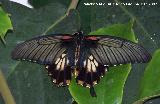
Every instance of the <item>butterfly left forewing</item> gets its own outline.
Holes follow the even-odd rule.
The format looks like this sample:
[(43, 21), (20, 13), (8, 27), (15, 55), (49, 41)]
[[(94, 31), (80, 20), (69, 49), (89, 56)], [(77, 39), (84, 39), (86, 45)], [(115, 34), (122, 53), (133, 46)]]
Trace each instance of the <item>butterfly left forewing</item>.
[(55, 59), (61, 55), (65, 50), (66, 52), (67, 47), (66, 47), (62, 44), (66, 41), (71, 41), (72, 39), (72, 37), (68, 35), (60, 34), (62, 35), (53, 36), (55, 35), (38, 36), (40, 37), (33, 38), (17, 45), (12, 52), (11, 57), (12, 55), (12, 59), (19, 60), (24, 60), (34, 62), (36, 62), (40, 64), (51, 64), (53, 61)]

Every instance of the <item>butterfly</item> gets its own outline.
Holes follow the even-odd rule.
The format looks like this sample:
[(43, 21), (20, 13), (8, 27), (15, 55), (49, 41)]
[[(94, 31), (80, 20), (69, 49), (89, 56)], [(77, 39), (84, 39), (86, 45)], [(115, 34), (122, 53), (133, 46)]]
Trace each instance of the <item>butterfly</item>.
[(91, 96), (96, 96), (96, 93), (94, 89), (94, 85), (98, 84), (100, 81), (101, 77), (103, 77), (108, 68), (113, 66), (125, 64), (130, 63), (143, 63), (148, 62), (151, 60), (151, 56), (143, 47), (138, 44), (128, 40), (117, 37), (106, 35), (89, 35), (87, 36), (82, 33), (84, 32), (77, 32), (73, 34), (54, 34), (41, 36), (33, 38), (17, 45), (11, 53), (12, 59), (19, 60), (24, 60), (32, 62), (35, 62), (39, 64), (45, 65), (46, 70), (48, 71), (48, 75), (50, 76), (52, 81), (58, 86), (66, 86), (70, 84), (73, 75), (75, 76), (77, 84), (90, 88), (90, 92)]

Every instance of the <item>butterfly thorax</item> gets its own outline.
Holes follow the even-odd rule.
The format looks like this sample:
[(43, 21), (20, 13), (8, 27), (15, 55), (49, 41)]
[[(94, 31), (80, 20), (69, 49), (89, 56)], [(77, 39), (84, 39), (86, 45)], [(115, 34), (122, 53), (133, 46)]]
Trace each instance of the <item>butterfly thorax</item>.
[(75, 65), (76, 65), (80, 56), (80, 50), (82, 43), (83, 45), (84, 36), (82, 32), (76, 32), (74, 35), (74, 39), (76, 44), (75, 55)]

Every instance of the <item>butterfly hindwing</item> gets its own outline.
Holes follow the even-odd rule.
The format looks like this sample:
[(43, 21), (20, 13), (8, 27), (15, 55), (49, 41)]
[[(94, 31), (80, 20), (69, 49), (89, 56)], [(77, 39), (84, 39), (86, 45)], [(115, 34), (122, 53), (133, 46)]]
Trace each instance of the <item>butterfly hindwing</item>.
[(94, 86), (95, 85), (99, 82), (101, 77), (103, 77), (106, 71), (107, 71), (107, 67), (106, 67), (103, 65), (97, 62), (95, 58), (91, 55), (90, 55), (83, 61), (82, 66), (83, 67), (77, 67), (77, 74), (78, 72), (76, 79), (77, 83), (83, 86), (88, 87), (89, 87), (89, 88)]
[(83, 45), (82, 43), (79, 59), (77, 63), (77, 68), (76, 72), (77, 72), (76, 82), (81, 85), (87, 87), (91, 88), (92, 87), (99, 82), (101, 77), (105, 74), (105, 71), (107, 71), (107, 67), (105, 67), (101, 62), (100, 64), (92, 54), (90, 50), (91, 49), (96, 47), (94, 42), (90, 41), (91, 42), (87, 41), (86, 42), (85, 41)]
[(55, 61), (54, 59), (52, 64), (50, 64), (46, 65), (46, 68), (50, 77), (51, 77), (52, 82), (56, 84), (58, 86), (65, 86), (70, 84), (72, 76), (73, 70), (74, 70), (73, 67), (75, 64), (75, 55), (74, 57), (75, 48), (74, 44), (71, 42), (69, 43), (62, 43), (62, 44), (66, 49), (67, 50), (63, 52), (60, 56), (56, 56)]
[(59, 86), (65, 86), (70, 84), (73, 70), (70, 64), (67, 53), (62, 53), (62, 55), (54, 61), (52, 65), (47, 65), (46, 68), (50, 77), (51, 77), (52, 82)]

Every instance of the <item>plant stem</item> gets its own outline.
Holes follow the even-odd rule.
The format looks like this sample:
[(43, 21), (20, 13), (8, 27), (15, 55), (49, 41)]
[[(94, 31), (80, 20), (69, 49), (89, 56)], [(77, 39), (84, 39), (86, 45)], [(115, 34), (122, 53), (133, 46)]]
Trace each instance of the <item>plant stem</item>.
[(6, 45), (6, 40), (5, 42), (4, 37), (0, 36), (1, 39), (4, 45)]
[(70, 10), (72, 9), (76, 9), (76, 8), (78, 4), (79, 0), (72, 0), (68, 9), (66, 13), (68, 15)]
[(4, 76), (0, 68), (0, 93), (2, 96), (4, 100), (5, 104), (16, 104), (14, 99), (11, 93), (6, 81)]
[(65, 14), (57, 20), (57, 21), (47, 28), (47, 30), (42, 34), (44, 35), (51, 29), (53, 28), (65, 18), (68, 16), (71, 9), (76, 9), (76, 8), (78, 4), (79, 0), (72, 0), (69, 7), (68, 8)]

